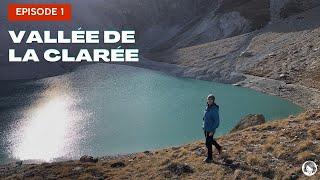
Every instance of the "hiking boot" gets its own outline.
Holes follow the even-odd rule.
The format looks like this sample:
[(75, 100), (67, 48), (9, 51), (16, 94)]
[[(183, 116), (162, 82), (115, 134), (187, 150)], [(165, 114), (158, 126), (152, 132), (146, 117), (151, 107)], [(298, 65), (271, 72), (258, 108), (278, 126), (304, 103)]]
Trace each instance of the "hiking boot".
[(210, 158), (206, 158), (202, 161), (206, 163), (211, 163), (212, 161), (212, 159)]

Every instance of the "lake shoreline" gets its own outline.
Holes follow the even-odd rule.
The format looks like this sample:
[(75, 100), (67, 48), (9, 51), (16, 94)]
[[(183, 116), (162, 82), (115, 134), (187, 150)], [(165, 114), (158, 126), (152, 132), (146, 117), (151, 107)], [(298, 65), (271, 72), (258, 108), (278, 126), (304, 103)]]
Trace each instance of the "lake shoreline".
[[(167, 177), (181, 177), (181, 175), (176, 176), (174, 175), (175, 170), (167, 174), (171, 167), (177, 165), (184, 165), (193, 169), (191, 174), (182, 174), (182, 178), (191, 176), (198, 177), (204, 173), (203, 169), (211, 166), (205, 164), (201, 161), (205, 157), (204, 140), (196, 140), (179, 145), (153, 149), (146, 149), (143, 151), (124, 154), (109, 155), (96, 157), (98, 162), (83, 162), (77, 158), (63, 158), (49, 162), (28, 160), (27, 161), (13, 160), (4, 164), (0, 164), (0, 177), (11, 178), (24, 177), (42, 177), (63, 178), (96, 177), (96, 174), (103, 178), (112, 177), (140, 177), (141, 170), (146, 176)], [(267, 137), (272, 135), (270, 142), (281, 141), (275, 144), (281, 145), (282, 139), (275, 137), (287, 135), (302, 124), (304, 128), (311, 127), (311, 121), (303, 120), (308, 118), (318, 117), (317, 112), (310, 112), (306, 114), (302, 112), (300, 115), (268, 122), (233, 133), (227, 133), (216, 138), (228, 151), (228, 154), (221, 156), (216, 155), (212, 167), (218, 167), (214, 172), (223, 169), (229, 165), (245, 167), (244, 169), (234, 169), (235, 173), (242, 171), (249, 176), (266, 177), (265, 174), (269, 174), (269, 170), (264, 172), (265, 167), (263, 163), (251, 167), (247, 165), (246, 161), (255, 163), (262, 161), (275, 163), (272, 156), (264, 157), (256, 156), (252, 159), (249, 154), (241, 152), (247, 150), (245, 144), (250, 143), (260, 143), (261, 150), (253, 150), (260, 154), (267, 154), (270, 152), (259, 152), (268, 150), (269, 144), (265, 145), (262, 141)], [(188, 68), (175, 65), (151, 61), (148, 60), (138, 64), (129, 64), (132, 66), (155, 70), (173, 76), (185, 78), (193, 78), (185, 76), (183, 72)], [(256, 77), (249, 77), (245, 81), (234, 85), (253, 89), (268, 94), (279, 96), (279, 94), (273, 94), (270, 91), (264, 92), (264, 88), (281, 85), (281, 82), (273, 81), (269, 85), (267, 79), (260, 79)], [(280, 160), (273, 165), (279, 167), (288, 167), (290, 166), (282, 166), (284, 162), (286, 165), (294, 163)], [(299, 162), (305, 160), (302, 151), (299, 155)], [(295, 164), (293, 171), (298, 172), (301, 168)], [(289, 152), (292, 150), (286, 150), (277, 153), (281, 155)], [(289, 170), (284, 169), (281, 173), (287, 175)], [(306, 131), (306, 129), (299, 129), (299, 133)], [(292, 102), (293, 97), (285, 98)], [(242, 141), (238, 141), (239, 137), (243, 137)], [(300, 140), (297, 144), (301, 144)], [(265, 84), (260, 83), (265, 81)], [(303, 101), (303, 104), (308, 102)], [(304, 107), (309, 109), (309, 106)]]
[[(244, 76), (245, 79), (232, 84), (227, 82), (218, 82), (220, 83), (233, 85), (248, 88), (267, 94), (280, 97), (290, 101), (295, 104), (305, 109), (309, 109), (320, 108), (320, 93), (317, 89), (299, 85), (293, 84), (287, 84), (286, 82), (272, 79), (237, 73), (240, 76)], [(159, 62), (146, 59), (142, 59), (139, 63), (135, 64), (122, 64), (125, 65), (134, 66), (149, 69), (158, 71), (174, 76), (182, 78), (188, 78), (207, 81), (216, 82), (213, 80), (209, 80), (205, 78), (198, 77), (196, 73), (191, 73), (185, 74), (186, 71), (190, 72), (190, 67), (183, 67), (175, 64), (171, 64), (163, 62)]]
[[(185, 78), (193, 78), (191, 77), (187, 77), (183, 76), (183, 72), (185, 69), (175, 65), (171, 64), (164, 63), (146, 60), (145, 60), (138, 64), (137, 63), (131, 64), (129, 64), (129, 66), (131, 66), (153, 70), (173, 76)], [(112, 155), (100, 156), (101, 159), (113, 159), (121, 157), (129, 157), (138, 153), (140, 153), (140, 150), (139, 152), (135, 152), (124, 154), (118, 154)], [(23, 161), (24, 164), (30, 164), (37, 163), (35, 164), (45, 163), (45, 161), (31, 160), (26, 160), (28, 161)], [(62, 158), (60, 159), (54, 160), (51, 162), (59, 162), (64, 161), (75, 160), (78, 158)], [(6, 163), (5, 164), (15, 163), (15, 162), (20, 160), (13, 160)], [(156, 149), (145, 149), (148, 150), (158, 150)], [(228, 134), (228, 132), (227, 132), (221, 136)], [(185, 144), (180, 144), (182, 145), (178, 145), (178, 146), (182, 146)], [(121, 64), (124, 65), (128, 65), (128, 64)], [(170, 147), (172, 146), (167, 146)], [(159, 148), (162, 149), (164, 148)]]
[[(305, 148), (309, 148), (311, 144), (306, 142), (312, 142), (312, 136), (307, 136), (307, 140), (303, 138), (291, 138), (298, 134), (312, 134), (316, 135), (318, 126), (314, 126), (320, 119), (320, 110), (311, 110), (296, 116), (269, 122), (259, 125), (246, 128), (217, 138), (218, 142), (224, 146), (223, 156), (214, 151), (214, 160), (210, 165), (202, 162), (206, 155), (204, 142), (200, 140), (185, 144), (180, 146), (176, 146), (125, 155), (109, 157), (110, 156), (101, 157), (96, 161), (71, 160), (59, 162), (36, 164), (26, 164), (20, 162), (4, 165), (0, 165), (0, 177), (11, 179), (38, 178), (46, 178), (57, 179), (61, 178), (74, 179), (84, 178), (97, 179), (130, 179), (135, 178), (139, 179), (147, 177), (158, 179), (169, 179), (167, 178), (182, 179), (188, 178), (196, 179), (200, 177), (205, 178), (220, 177), (223, 179), (229, 179), (236, 177), (262, 179), (275, 179), (278, 177), (303, 177), (301, 170), (301, 164), (309, 159), (317, 159), (319, 155), (311, 153), (305, 153)], [(315, 152), (319, 152), (319, 141), (315, 141), (313, 145)], [(297, 154), (292, 155), (292, 151), (297, 151)], [(280, 167), (275, 171), (275, 167)]]
[[(295, 104), (305, 109), (311, 109), (320, 108), (320, 91), (316, 89), (305, 86), (294, 84), (289, 84), (284, 81), (250, 75), (245, 74), (236, 72), (232, 72), (235, 76), (242, 77), (236, 82), (231, 82), (228, 80), (223, 78), (218, 81), (214, 81), (214, 77), (207, 77), (199, 76), (195, 70), (190, 67), (150, 60), (142, 57), (139, 62), (129, 63), (109, 63), (111, 64), (132, 66), (137, 67), (158, 71), (173, 76), (183, 78), (188, 78), (208, 81), (238, 86), (253, 89), (262, 93), (280, 97), (290, 101)], [(35, 78), (12, 80), (0, 80), (4, 82), (17, 81), (22, 82), (32, 80), (36, 80), (51, 77), (53, 77), (69, 73), (82, 66), (93, 65), (91, 64), (85, 64), (78, 66), (64, 67), (65, 71), (57, 74), (53, 74), (48, 76), (42, 77), (42, 76)]]

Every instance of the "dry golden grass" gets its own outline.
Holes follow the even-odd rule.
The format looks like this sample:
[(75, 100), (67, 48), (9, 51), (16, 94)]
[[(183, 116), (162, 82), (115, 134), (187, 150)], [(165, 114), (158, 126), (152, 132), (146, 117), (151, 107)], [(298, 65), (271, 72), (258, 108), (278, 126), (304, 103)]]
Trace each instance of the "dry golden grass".
[(297, 157), (300, 162), (304, 162), (309, 160), (313, 160), (317, 157), (316, 156), (315, 154), (308, 151), (306, 151), (299, 153), (297, 156)]
[[(0, 179), (10, 179), (47, 178), (49, 177), (67, 179), (91, 179), (95, 178), (108, 179), (263, 179), (267, 178), (276, 179), (289, 179), (295, 176), (303, 179), (306, 178), (301, 171), (301, 166), (304, 161), (309, 160), (315, 160), (319, 165), (320, 140), (320, 110), (310, 110), (294, 118), (279, 120), (265, 123), (265, 124), (249, 128), (223, 136), (217, 139), (223, 146), (224, 150), (223, 155), (219, 156), (214, 150), (214, 161), (210, 164), (206, 164), (202, 162), (206, 154), (203, 140), (199, 141), (179, 147), (175, 147), (152, 151), (149, 153), (139, 153), (114, 159), (101, 159), (96, 163), (82, 163), (78, 161), (64, 162), (58, 162), (50, 164), (30, 165), (23, 165), (19, 168), (14, 168), (9, 166), (0, 167)], [(186, 165), (192, 168), (193, 172), (177, 174), (167, 169), (174, 163)], [(110, 168), (111, 164), (117, 162), (123, 162), (126, 167)], [(203, 149), (202, 154), (196, 153), (197, 149)], [(314, 178), (315, 179), (320, 178), (319, 172)], [(82, 169), (75, 171), (75, 168)]]

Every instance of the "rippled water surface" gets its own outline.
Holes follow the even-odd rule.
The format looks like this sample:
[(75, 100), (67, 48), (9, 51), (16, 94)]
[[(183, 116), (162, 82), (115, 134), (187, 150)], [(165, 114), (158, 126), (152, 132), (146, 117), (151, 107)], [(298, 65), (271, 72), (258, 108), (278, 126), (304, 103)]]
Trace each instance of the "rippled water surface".
[(172, 77), (159, 72), (140, 68), (118, 65), (105, 65), (99, 64), (82, 67), (71, 73), (35, 81), (0, 82), (0, 162), (3, 163), (13, 159), (27, 160), (34, 159), (45, 161), (50, 161), (62, 158), (77, 158), (84, 154), (96, 156), (111, 155), (121, 153), (127, 153), (183, 144), (203, 138), (201, 126), (203, 112), (205, 105), (205, 98), (208, 93), (213, 93), (220, 108), (221, 124), (217, 132), (218, 136), (228, 132), (237, 122), (241, 117), (249, 113), (263, 113), (268, 120), (285, 117), (291, 114), (296, 114), (303, 110), (297, 106), (277, 97), (267, 95), (248, 89), (210, 82)]

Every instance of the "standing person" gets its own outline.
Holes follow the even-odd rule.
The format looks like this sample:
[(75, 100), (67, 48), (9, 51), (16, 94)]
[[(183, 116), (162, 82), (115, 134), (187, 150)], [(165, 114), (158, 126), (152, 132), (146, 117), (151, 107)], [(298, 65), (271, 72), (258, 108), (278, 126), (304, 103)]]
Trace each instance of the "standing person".
[(212, 146), (213, 144), (221, 155), (222, 148), (216, 141), (213, 137), (217, 128), (218, 128), (220, 123), (219, 114), (219, 107), (216, 103), (215, 105), (215, 97), (211, 94), (210, 93), (207, 97), (207, 105), (204, 112), (203, 122), (203, 126), (204, 134), (206, 139), (205, 142), (207, 150), (207, 157), (204, 161), (204, 162), (209, 163), (212, 161)]

